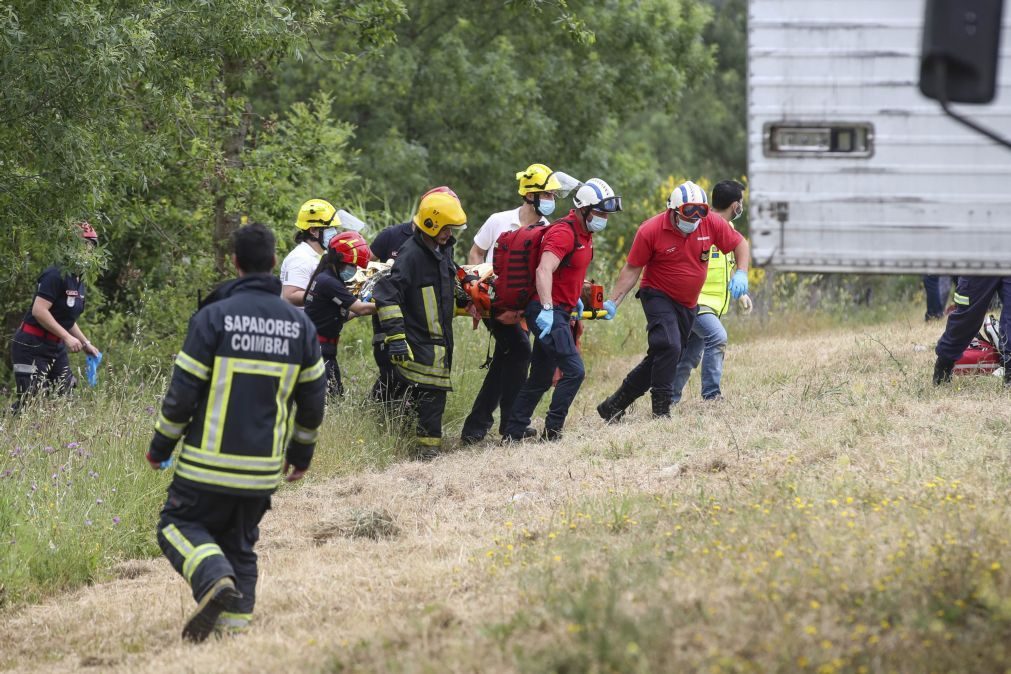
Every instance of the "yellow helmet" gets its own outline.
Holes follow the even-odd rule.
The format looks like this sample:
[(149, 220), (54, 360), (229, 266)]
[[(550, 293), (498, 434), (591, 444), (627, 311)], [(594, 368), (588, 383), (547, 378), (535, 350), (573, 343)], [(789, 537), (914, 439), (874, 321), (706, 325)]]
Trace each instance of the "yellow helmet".
[(335, 207), (327, 201), (320, 199), (311, 199), (303, 204), (300, 208), (296, 224), (297, 228), (304, 231), (316, 227), (336, 227), (341, 225), (340, 220), (337, 216)]
[(519, 182), (519, 186), (518, 193), (523, 196), (529, 193), (544, 192), (548, 192), (560, 189), (562, 186), (556, 176), (554, 171), (544, 164), (531, 164), (528, 168), (516, 174), (516, 178)]
[(432, 191), (423, 196), (413, 220), (416, 227), (429, 236), (435, 237), (447, 226), (462, 230), (466, 228), (466, 215), (458, 198), (454, 194)]

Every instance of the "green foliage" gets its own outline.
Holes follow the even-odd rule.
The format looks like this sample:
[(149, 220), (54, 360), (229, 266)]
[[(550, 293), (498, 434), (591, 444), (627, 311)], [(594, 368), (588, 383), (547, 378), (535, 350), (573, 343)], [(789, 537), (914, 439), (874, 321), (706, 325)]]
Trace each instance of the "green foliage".
[[(711, 49), (700, 40), (700, 31), (709, 19), (709, 8), (697, 0), (593, 3), (538, 2), (531, 1), (458, 3), (447, 0), (416, 0), (407, 4), (411, 21), (396, 26), (397, 48), (367, 53), (338, 72), (328, 62), (288, 64), (281, 99), (299, 99), (316, 87), (341, 92), (334, 98), (337, 117), (351, 121), (356, 128), (355, 147), (360, 150), (358, 173), (368, 178), (378, 198), (407, 205), (432, 184), (451, 184), (460, 195), (473, 223), (516, 202), (514, 173), (538, 160), (583, 179), (600, 174), (624, 194), (655, 184), (664, 174), (641, 145), (625, 147), (620, 131), (645, 109), (674, 113), (684, 84), (712, 69)], [(345, 48), (342, 35), (327, 34), (325, 50)], [(312, 76), (297, 76), (307, 68)]]

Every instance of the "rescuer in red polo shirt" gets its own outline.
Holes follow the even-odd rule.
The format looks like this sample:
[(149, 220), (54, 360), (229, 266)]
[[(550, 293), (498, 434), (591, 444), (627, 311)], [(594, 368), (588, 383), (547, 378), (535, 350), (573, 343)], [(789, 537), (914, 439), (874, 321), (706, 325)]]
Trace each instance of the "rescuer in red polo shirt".
[(687, 344), (697, 312), (697, 300), (707, 275), (710, 250), (714, 245), (723, 253), (734, 252), (738, 267), (728, 286), (735, 300), (748, 291), (747, 271), (750, 265), (750, 247), (746, 240), (721, 217), (710, 211), (705, 191), (689, 180), (675, 188), (668, 200), (667, 209), (642, 223), (637, 231), (625, 264), (605, 307), (611, 316), (642, 274), (642, 280), (636, 296), (641, 300), (647, 320), (647, 355), (627, 376), (619, 389), (596, 408), (600, 416), (609, 422), (619, 419), (629, 405), (649, 390), (652, 398), (653, 417), (669, 417), (673, 394), (673, 382), (683, 347)]
[(579, 302), (586, 273), (593, 256), (593, 235), (602, 231), (607, 225), (609, 214), (621, 211), (621, 200), (604, 180), (593, 178), (579, 186), (573, 198), (574, 207), (567, 216), (550, 224), (541, 241), (540, 258), (535, 277), (536, 294), (526, 309), (525, 317), (535, 336), (528, 376), (516, 398), (503, 434), (504, 441), (518, 441), (524, 438), (533, 413), (542, 396), (551, 386), (556, 367), (563, 376), (556, 384), (540, 439), (552, 441), (560, 439), (567, 414), (585, 376), (585, 370), (570, 327), (570, 315)]

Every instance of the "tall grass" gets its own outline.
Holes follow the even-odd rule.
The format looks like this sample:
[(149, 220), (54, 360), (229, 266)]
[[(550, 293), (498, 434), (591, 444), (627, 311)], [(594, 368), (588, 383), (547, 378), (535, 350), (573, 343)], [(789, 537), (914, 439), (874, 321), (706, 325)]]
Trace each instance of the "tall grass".
[[(71, 398), (37, 399), (17, 417), (5, 417), (0, 486), (0, 607), (28, 602), (105, 577), (118, 561), (158, 554), (153, 532), (170, 474), (151, 471), (144, 459), (171, 361), (144, 368), (133, 364), (145, 360), (126, 348), (121, 360), (111, 353), (98, 388), (78, 390)], [(390, 419), (366, 399), (374, 377), (368, 321), (352, 321), (343, 334), (339, 358), (348, 392), (345, 399), (330, 401), (308, 482), (380, 467), (409, 458), (410, 425), (396, 415)], [(569, 423), (577, 427), (590, 404), (626, 366), (622, 354), (633, 358), (643, 350), (643, 320), (637, 302), (629, 301), (614, 322), (587, 323), (583, 343), (590, 374)], [(457, 348), (454, 358), (454, 393), (450, 395), (444, 422), (445, 446), (452, 449), (485, 372), (482, 368), (489, 343), (486, 329), (471, 330), (468, 320), (456, 321)], [(742, 319), (731, 325), (732, 340), (743, 339), (761, 323)], [(838, 321), (839, 317), (809, 314), (806, 320), (811, 330)], [(878, 315), (865, 312), (862, 320), (876, 320)], [(848, 314), (845, 320), (860, 321), (860, 314)], [(793, 321), (792, 329), (800, 329), (804, 321)]]

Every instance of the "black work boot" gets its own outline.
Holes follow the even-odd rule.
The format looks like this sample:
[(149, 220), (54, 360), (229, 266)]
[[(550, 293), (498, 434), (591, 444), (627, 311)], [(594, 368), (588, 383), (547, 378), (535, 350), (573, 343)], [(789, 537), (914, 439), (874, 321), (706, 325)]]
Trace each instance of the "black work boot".
[(954, 365), (954, 361), (938, 357), (935, 363), (932, 381), (935, 386), (950, 382), (951, 381)]
[(202, 597), (196, 609), (183, 628), (182, 637), (186, 640), (199, 643), (204, 641), (214, 630), (218, 618), (222, 612), (234, 610), (234, 603), (243, 597), (237, 589), (231, 577), (222, 577)]
[(653, 418), (670, 418), (670, 410), (672, 403), (672, 396), (668, 394), (651, 393), (652, 409), (652, 414)]
[(1011, 363), (1004, 365), (1003, 379), (1005, 387), (1011, 387)]
[(617, 391), (598, 405), (596, 409), (600, 417), (608, 424), (620, 422), (628, 407), (634, 402), (635, 398), (628, 394), (623, 384)]
[(563, 436), (561, 429), (557, 429), (545, 427), (544, 431), (541, 435), (541, 441), (552, 442), (561, 440)]

